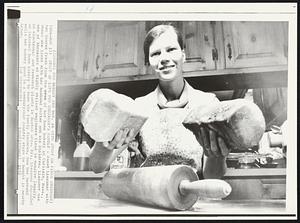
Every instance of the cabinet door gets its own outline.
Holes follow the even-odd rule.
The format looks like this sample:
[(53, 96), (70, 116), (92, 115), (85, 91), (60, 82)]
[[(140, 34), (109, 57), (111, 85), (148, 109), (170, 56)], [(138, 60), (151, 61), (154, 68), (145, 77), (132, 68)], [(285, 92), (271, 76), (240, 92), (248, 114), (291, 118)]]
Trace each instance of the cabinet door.
[(281, 22), (254, 22), (223, 22), (224, 41), (225, 63), (226, 68), (237, 68), (254, 67), (274, 65), (282, 65), (287, 64), (286, 49), (287, 44), (286, 39), (287, 23)]
[(205, 22), (193, 21), (183, 22), (183, 36), (185, 44), (186, 62), (183, 67), (184, 71), (210, 70), (215, 69), (215, 61), (212, 55), (213, 50), (215, 50), (214, 37), (214, 23), (209, 21)]
[(63, 81), (62, 82), (79, 79), (88, 79), (88, 72), (89, 59), (91, 47), (91, 43), (90, 39), (92, 35), (92, 30), (90, 25), (88, 22), (80, 21), (59, 21), (58, 25), (57, 46), (58, 59), (57, 66), (57, 82)]
[(145, 29), (144, 26), (144, 22), (99, 22), (97, 25), (97, 37), (95, 46), (96, 50), (94, 55), (93, 76), (95, 78), (109, 77), (128, 76), (138, 75), (138, 74), (142, 73), (144, 57), (143, 52), (143, 47), (142, 47)]

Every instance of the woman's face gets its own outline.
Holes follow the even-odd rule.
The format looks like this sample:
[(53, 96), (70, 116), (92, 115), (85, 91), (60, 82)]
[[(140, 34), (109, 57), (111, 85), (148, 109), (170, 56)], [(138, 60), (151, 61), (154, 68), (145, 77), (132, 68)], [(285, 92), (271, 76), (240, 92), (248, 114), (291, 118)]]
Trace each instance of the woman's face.
[(178, 42), (176, 33), (172, 30), (168, 30), (155, 39), (152, 43), (149, 48), (149, 61), (152, 68), (154, 69), (160, 80), (165, 81), (171, 81), (181, 76), (182, 76), (182, 65), (185, 59), (185, 55)]

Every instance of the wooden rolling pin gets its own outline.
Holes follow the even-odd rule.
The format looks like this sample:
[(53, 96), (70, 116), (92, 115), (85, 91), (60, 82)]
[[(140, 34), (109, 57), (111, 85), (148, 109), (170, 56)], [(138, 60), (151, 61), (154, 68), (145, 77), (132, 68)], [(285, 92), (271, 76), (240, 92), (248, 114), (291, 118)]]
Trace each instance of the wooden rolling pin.
[(183, 165), (170, 165), (168, 166), (159, 166), (136, 168), (114, 169), (107, 172), (102, 181), (102, 188), (105, 195), (112, 198), (120, 200), (166, 208), (176, 210), (186, 210), (190, 208), (195, 204), (199, 197), (208, 198), (222, 198), (228, 196), (232, 190), (230, 186), (226, 181), (214, 179), (200, 180), (197, 175), (191, 167)]

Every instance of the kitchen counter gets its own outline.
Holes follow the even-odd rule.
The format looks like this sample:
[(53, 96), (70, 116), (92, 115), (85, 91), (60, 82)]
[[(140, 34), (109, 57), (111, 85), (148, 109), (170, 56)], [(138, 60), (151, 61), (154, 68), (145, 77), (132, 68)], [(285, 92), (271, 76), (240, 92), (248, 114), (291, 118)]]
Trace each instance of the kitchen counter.
[[(250, 200), (285, 199), (286, 183), (286, 168), (267, 168), (265, 169), (228, 169), (223, 179), (229, 183), (232, 187), (232, 193), (225, 199), (234, 200), (241, 200), (239, 199)], [(106, 172), (97, 174), (90, 171), (69, 171), (61, 172), (57, 171), (55, 174), (55, 191), (54, 198), (79, 198), (86, 199), (103, 198), (103, 193), (99, 187), (99, 184)]]
[(107, 198), (100, 199), (55, 199), (53, 204), (47, 207), (43, 214), (64, 214), (81, 215), (114, 216), (124, 216), (128, 215), (149, 216), (158, 214), (161, 215), (178, 215), (203, 216), (213, 215), (224, 216), (233, 215), (238, 216), (243, 214), (252, 215), (289, 215), (285, 207), (286, 203), (285, 200), (200, 200), (194, 204), (194, 205), (190, 210), (182, 211), (174, 211), (136, 204), (129, 203)]
[(225, 200), (199, 200), (190, 210), (182, 211), (172, 211), (153, 207), (114, 200), (105, 196), (99, 186), (99, 184), (105, 173), (96, 174), (90, 171), (72, 172), (56, 172), (55, 177), (55, 201), (51, 208), (47, 208), (47, 214), (65, 214), (99, 216), (153, 216), (157, 215), (162, 216), (184, 216), (199, 217), (204, 216), (208, 217), (221, 216), (286, 216), (291, 214), (286, 210), (285, 193), (285, 186), (286, 168), (268, 169), (228, 169), (224, 178), (232, 187), (233, 191)]

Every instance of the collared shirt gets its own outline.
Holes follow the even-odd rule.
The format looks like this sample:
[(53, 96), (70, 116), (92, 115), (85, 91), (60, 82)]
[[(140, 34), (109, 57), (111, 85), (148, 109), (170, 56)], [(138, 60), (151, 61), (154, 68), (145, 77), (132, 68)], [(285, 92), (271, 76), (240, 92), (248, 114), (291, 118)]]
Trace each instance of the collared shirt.
[(139, 108), (143, 112), (149, 116), (154, 112), (155, 112), (162, 108), (168, 107), (167, 105), (171, 105), (170, 107), (174, 107), (181, 108), (185, 104), (184, 108), (188, 108), (188, 109), (200, 106), (205, 106), (215, 102), (219, 101), (215, 95), (216, 94), (204, 92), (196, 89), (189, 85), (185, 79), (185, 86), (181, 96), (180, 96), (179, 100), (175, 100), (167, 103), (167, 100), (161, 91), (158, 84), (155, 90), (144, 96), (136, 98), (135, 100)]
[(188, 103), (188, 85), (186, 81), (184, 83), (184, 88), (179, 98), (179, 99), (168, 101), (158, 85), (156, 89), (157, 97), (157, 103), (158, 105), (161, 109), (166, 108), (184, 108)]

